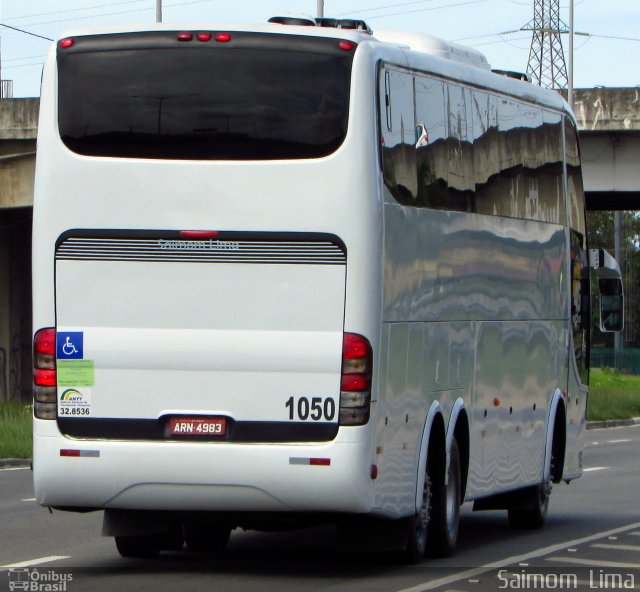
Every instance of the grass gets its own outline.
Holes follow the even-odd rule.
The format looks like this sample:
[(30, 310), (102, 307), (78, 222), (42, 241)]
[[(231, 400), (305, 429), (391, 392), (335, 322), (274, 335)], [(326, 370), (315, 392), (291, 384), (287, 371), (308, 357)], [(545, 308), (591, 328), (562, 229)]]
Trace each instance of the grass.
[(24, 459), (31, 458), (32, 454), (32, 407), (23, 403), (0, 403), (0, 459), (13, 458), (19, 458)]
[(588, 421), (598, 421), (616, 419), (625, 419), (640, 417), (640, 376), (623, 374), (608, 368), (592, 369), (590, 373), (590, 388), (588, 404)]

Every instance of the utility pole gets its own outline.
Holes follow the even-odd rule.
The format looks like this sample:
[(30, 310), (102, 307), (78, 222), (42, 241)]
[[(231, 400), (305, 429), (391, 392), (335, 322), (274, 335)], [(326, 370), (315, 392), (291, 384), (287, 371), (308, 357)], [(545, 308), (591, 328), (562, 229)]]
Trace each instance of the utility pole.
[(574, 37), (575, 33), (574, 22), (574, 0), (569, 0), (569, 57), (568, 61), (569, 65), (568, 78), (568, 92), (567, 96), (568, 102), (572, 110), (574, 107), (574, 71), (573, 73), (574, 65)]
[(162, 0), (156, 0), (156, 22), (161, 24), (162, 20)]
[[(624, 270), (625, 266), (623, 265), (624, 255), (622, 243), (623, 231), (623, 220), (622, 213), (619, 209), (614, 212), (614, 255), (620, 269)], [(614, 335), (614, 358), (616, 365), (616, 369), (618, 366), (618, 358), (624, 346), (623, 341), (623, 332), (616, 332)]]
[(527, 73), (535, 84), (552, 89), (565, 89), (568, 85), (568, 78), (561, 38), (561, 34), (568, 32), (568, 28), (560, 18), (559, 0), (534, 0), (534, 17), (529, 23), (520, 29), (524, 31), (532, 31), (532, 39), (527, 69)]

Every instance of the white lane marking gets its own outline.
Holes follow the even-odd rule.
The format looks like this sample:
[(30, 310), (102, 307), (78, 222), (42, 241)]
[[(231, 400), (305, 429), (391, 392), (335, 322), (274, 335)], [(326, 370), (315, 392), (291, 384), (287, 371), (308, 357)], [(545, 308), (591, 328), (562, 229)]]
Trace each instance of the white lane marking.
[(611, 549), (623, 551), (627, 551), (640, 552), (640, 546), (636, 545), (612, 544), (594, 544), (590, 546), (594, 548), (607, 549)]
[(574, 553), (578, 552), (576, 548), (569, 548), (568, 547), (567, 552)]
[[(522, 555), (509, 557), (475, 568), (470, 569), (437, 579), (424, 582), (411, 587), (399, 590), (396, 592), (425, 592), (441, 586), (447, 586), (455, 582), (475, 577), (493, 570), (499, 569), (542, 556), (564, 550), (568, 547), (574, 547), (613, 535), (640, 528), (640, 522), (636, 522), (622, 527), (598, 533), (579, 539), (572, 540), (541, 548)], [(565, 556), (563, 560), (573, 559)]]
[(0, 467), (0, 471), (15, 471), (26, 470), (30, 470), (30, 467)]
[(631, 439), (618, 439), (616, 440), (610, 440), (606, 442), (608, 443), (626, 443), (634, 441)]
[(31, 502), (36, 501), (36, 498), (25, 498), (20, 500), (23, 502)]
[(70, 556), (55, 556), (51, 556), (45, 557), (29, 560), (22, 562), (0, 566), (0, 570), (6, 570), (10, 569), (28, 567), (42, 564), (64, 559), (70, 558)]
[(585, 559), (570, 557), (561, 557), (550, 557), (545, 559), (546, 561), (567, 563), (592, 567), (598, 567), (602, 568), (607, 567), (613, 568), (636, 569), (640, 569), (640, 564), (636, 563), (623, 562), (605, 561), (598, 559)]
[(592, 472), (606, 470), (610, 468), (611, 467), (589, 467), (591, 468), (587, 468), (583, 469), (583, 472)]
[(627, 533), (633, 536), (640, 536), (640, 531), (636, 531), (636, 532)]

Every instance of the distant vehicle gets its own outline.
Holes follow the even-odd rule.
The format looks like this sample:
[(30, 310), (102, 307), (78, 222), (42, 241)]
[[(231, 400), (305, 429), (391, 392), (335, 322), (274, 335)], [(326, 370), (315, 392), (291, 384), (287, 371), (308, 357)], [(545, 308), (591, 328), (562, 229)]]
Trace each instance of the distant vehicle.
[(68, 511), (104, 510), (104, 530), (124, 556), (155, 556), (163, 549), (222, 550), (233, 528), (275, 529), (334, 521), (347, 541), (401, 550), (409, 562), (454, 551), (462, 501), (473, 501), (476, 509), (506, 509), (512, 526), (539, 527), (545, 521), (552, 484), (581, 476), (587, 394), (591, 268), (601, 274), (604, 330), (620, 330), (623, 298), (618, 268), (605, 252), (587, 252), (584, 198), (574, 115), (558, 94), (493, 72), (479, 52), (423, 35), (372, 34), (363, 21), (280, 19), (262, 26), (201, 26), (74, 32), (56, 42), (47, 59), (43, 76), (34, 207), (34, 481), (38, 503)]

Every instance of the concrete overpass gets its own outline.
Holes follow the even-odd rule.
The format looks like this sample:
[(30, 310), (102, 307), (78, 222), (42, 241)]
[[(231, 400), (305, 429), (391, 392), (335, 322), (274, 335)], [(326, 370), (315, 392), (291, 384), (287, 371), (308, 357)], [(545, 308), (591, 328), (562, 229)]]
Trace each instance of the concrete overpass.
[(640, 209), (640, 88), (597, 88), (577, 90), (575, 94), (574, 107), (579, 126), (585, 188), (588, 209), (618, 210), (627, 210)]
[[(39, 99), (0, 99), (0, 346), (0, 400), (31, 401), (31, 210), (33, 202), (33, 185)], [(640, 209), (640, 88), (601, 88), (579, 90), (575, 91), (575, 109), (580, 130), (587, 205), (589, 209)]]

